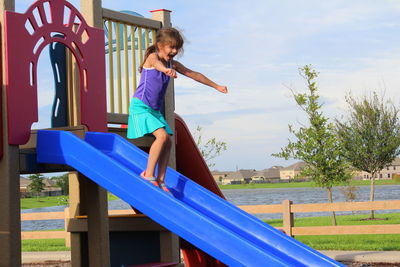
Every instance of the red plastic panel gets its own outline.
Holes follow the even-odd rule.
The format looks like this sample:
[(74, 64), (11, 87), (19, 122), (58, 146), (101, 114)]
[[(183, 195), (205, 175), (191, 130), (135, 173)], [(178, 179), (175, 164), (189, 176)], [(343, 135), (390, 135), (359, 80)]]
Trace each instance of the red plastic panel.
[(177, 114), (175, 114), (176, 155), (177, 171), (181, 173), (195, 182), (221, 197), (224, 198), (224, 197), (209, 169), (188, 128), (186, 124), (182, 118)]
[[(6, 58), (7, 70), (7, 99), (9, 144), (23, 144), (28, 141), (32, 123), (38, 120), (37, 89), (37, 64), (40, 53), (47, 44), (54, 42), (64, 43), (74, 55), (79, 67), (80, 82), (81, 122), (92, 131), (99, 131), (103, 132), (107, 130), (106, 107), (106, 98), (104, 34), (102, 29), (89, 27), (79, 12), (68, 2), (61, 0), (39, 0), (23, 14), (7, 11), (5, 13)], [(52, 37), (61, 33), (65, 38)]]
[[(190, 132), (185, 122), (179, 115), (175, 114), (175, 125), (176, 147), (176, 170), (197, 183), (219, 196), (225, 198), (215, 181)], [(190, 244), (184, 240), (181, 240), (181, 248), (183, 256), (184, 257), (186, 266), (191, 267), (226, 267), (226, 265)]]

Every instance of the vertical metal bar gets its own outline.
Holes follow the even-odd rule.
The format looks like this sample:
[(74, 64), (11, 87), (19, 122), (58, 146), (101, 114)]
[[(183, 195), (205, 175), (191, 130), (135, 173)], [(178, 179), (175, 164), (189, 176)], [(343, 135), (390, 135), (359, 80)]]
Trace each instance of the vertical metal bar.
[(122, 112), (122, 90), (121, 71), (121, 60), (120, 35), (120, 23), (116, 22), (115, 21), (116, 27), (116, 46), (117, 66), (117, 88), (118, 108), (118, 113), (121, 114)]
[(140, 27), (137, 28), (138, 32), (138, 48), (139, 64), (141, 65), (143, 63), (143, 59), (142, 42), (142, 28)]
[(110, 111), (112, 113), (114, 113), (114, 78), (113, 53), (113, 49), (112, 30), (112, 23), (109, 19), (107, 23), (108, 29), (108, 49), (109, 69), (109, 87), (110, 99), (109, 97)]
[(133, 91), (135, 92), (137, 87), (136, 72), (137, 71), (136, 64), (136, 54), (135, 37), (135, 31), (134, 26), (131, 26), (131, 48), (132, 66), (132, 73)]
[(125, 113), (128, 113), (129, 101), (129, 77), (128, 58), (128, 43), (127, 26), (125, 23), (123, 26), (123, 33), (124, 53), (124, 68), (125, 88)]

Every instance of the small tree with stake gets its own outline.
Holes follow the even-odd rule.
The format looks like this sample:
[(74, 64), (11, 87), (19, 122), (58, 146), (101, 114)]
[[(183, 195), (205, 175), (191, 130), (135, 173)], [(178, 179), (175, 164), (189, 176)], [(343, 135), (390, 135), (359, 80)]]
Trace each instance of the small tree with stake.
[[(302, 110), (305, 111), (308, 117), (309, 126), (303, 126), (297, 131), (289, 124), (289, 131), (296, 137), (297, 141), (290, 141), (286, 147), (282, 148), (280, 153), (273, 154), (273, 156), (282, 157), (286, 159), (292, 158), (304, 161), (307, 165), (301, 170), (301, 175), (309, 177), (319, 186), (327, 190), (329, 202), (333, 203), (332, 186), (348, 181), (351, 177), (348, 163), (342, 155), (342, 149), (334, 131), (334, 125), (328, 122), (328, 119), (322, 115), (321, 106), (318, 102), (319, 96), (317, 93), (316, 79), (318, 75), (316, 71), (312, 69), (310, 65), (307, 65), (300, 69), (300, 74), (306, 81), (308, 93), (293, 93), (295, 101)], [(332, 224), (336, 226), (336, 217), (334, 212), (332, 212)]]
[(198, 126), (197, 126), (196, 130), (193, 135), (196, 143), (203, 157), (207, 164), (210, 169), (216, 165), (212, 161), (213, 159), (219, 156), (222, 152), (227, 150), (227, 146), (226, 142), (220, 141), (215, 138), (216, 137), (212, 138), (205, 142), (203, 140), (203, 136), (202, 127)]
[(42, 174), (33, 174), (28, 177), (31, 181), (31, 182), (28, 186), (28, 190), (33, 193), (35, 193), (37, 197), (38, 197), (40, 193), (44, 190), (44, 187), (45, 185), (43, 181), (44, 177)]
[[(370, 201), (374, 201), (375, 179), (378, 173), (384, 168), (391, 163), (400, 152), (399, 148), (400, 144), (400, 123), (398, 117), (399, 110), (395, 107), (391, 101), (385, 101), (374, 92), (370, 98), (364, 96), (362, 99), (358, 100), (349, 95), (346, 99), (350, 112), (349, 119), (345, 122), (336, 121), (336, 126), (338, 135), (345, 153), (346, 157), (356, 169), (370, 173)], [(374, 211), (371, 211), (370, 219), (374, 219)]]

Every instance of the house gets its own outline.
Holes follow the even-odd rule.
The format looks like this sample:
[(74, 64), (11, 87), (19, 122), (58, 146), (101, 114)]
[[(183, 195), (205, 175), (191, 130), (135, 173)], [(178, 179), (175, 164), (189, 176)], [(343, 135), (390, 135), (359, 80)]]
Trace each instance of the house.
[[(393, 175), (400, 175), (400, 158), (395, 158), (393, 162), (380, 171), (375, 178), (376, 179), (380, 180), (383, 179), (392, 179), (393, 177)], [(361, 171), (363, 172), (360, 172), (361, 179), (365, 180), (369, 180), (371, 178), (371, 174), (367, 172)]]
[(28, 194), (28, 185), (29, 185), (31, 181), (28, 179), (24, 177), (20, 176), (20, 194), (21, 198), (23, 198), (27, 196)]
[(306, 163), (302, 161), (291, 165), (285, 168), (280, 169), (280, 179), (284, 180), (288, 180), (292, 179), (297, 178), (300, 173), (300, 172), (306, 165)]
[(43, 181), (45, 185), (44, 188), (45, 189), (41, 192), (46, 196), (58, 196), (62, 195), (62, 191), (60, 187), (57, 187), (56, 182), (53, 180), (46, 178)]
[(223, 179), (225, 179), (228, 175), (229, 174), (233, 172), (229, 171), (212, 171), (211, 173), (214, 179), (217, 183), (218, 184), (222, 184)]
[[(62, 195), (62, 191), (61, 188), (57, 187), (54, 181), (50, 179), (44, 177), (43, 181), (44, 185), (43, 191), (38, 195), (43, 196), (58, 196)], [(22, 176), (20, 178), (20, 194), (21, 198), (28, 197), (30, 196), (29, 188), (28, 187), (31, 182), (31, 180)]]
[(251, 182), (256, 183), (264, 183), (279, 182), (280, 178), (280, 170), (284, 168), (281, 166), (273, 166), (273, 167), (259, 171), (256, 171), (254, 175), (251, 178)]
[(235, 184), (248, 183), (251, 181), (251, 177), (254, 176), (254, 175), (256, 171), (254, 170), (247, 170), (243, 169), (241, 170), (237, 170), (239, 171), (229, 173), (222, 181), (222, 184)]

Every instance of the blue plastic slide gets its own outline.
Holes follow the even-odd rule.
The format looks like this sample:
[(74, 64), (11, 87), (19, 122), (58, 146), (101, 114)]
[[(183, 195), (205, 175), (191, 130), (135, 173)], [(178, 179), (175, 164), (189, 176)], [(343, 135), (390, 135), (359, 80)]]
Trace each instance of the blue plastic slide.
[(84, 141), (69, 132), (55, 131), (38, 131), (37, 148), (38, 162), (60, 164), (68, 164), (101, 186), (105, 188), (142, 212), (158, 223), (212, 256), (230, 266), (344, 266), (339, 263), (285, 235), (198, 185), (172, 169), (168, 169), (167, 173), (166, 184), (174, 195), (168, 194), (139, 177), (139, 173), (145, 168), (147, 161), (147, 154), (124, 139), (114, 134), (98, 133), (87, 133)]

